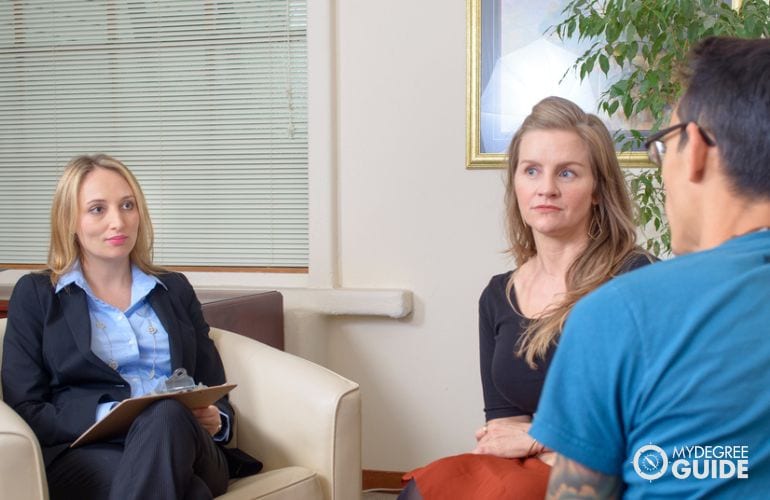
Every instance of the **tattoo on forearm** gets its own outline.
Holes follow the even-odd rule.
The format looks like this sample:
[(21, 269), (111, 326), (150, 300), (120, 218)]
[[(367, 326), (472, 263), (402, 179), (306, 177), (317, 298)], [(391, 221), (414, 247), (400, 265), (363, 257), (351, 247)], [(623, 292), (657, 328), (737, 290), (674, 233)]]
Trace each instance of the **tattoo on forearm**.
[(619, 477), (606, 475), (588, 468), (559, 454), (558, 453), (550, 475), (547, 495), (547, 499), (615, 499), (620, 497), (622, 483)]

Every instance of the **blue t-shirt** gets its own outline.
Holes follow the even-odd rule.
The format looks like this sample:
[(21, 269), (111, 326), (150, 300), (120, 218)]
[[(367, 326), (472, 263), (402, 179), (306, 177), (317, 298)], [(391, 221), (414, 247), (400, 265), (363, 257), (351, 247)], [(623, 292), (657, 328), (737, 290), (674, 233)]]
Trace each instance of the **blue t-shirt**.
[(716, 248), (655, 264), (616, 278), (580, 301), (571, 312), (548, 375), (530, 434), (551, 449), (590, 468), (623, 479), (626, 498), (690, 498), (694, 497), (749, 498), (770, 494), (770, 230), (731, 239)]

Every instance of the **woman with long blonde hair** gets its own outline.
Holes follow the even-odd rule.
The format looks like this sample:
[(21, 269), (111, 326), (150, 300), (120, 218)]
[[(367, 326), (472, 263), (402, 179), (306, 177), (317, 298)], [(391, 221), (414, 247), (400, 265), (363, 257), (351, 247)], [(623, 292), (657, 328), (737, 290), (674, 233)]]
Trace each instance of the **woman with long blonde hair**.
[(106, 416), (121, 401), (160, 390), (177, 369), (184, 368), (195, 381), (210, 386), (225, 383), (225, 371), (192, 286), (182, 274), (167, 271), (152, 263), (153, 229), (144, 195), (134, 175), (118, 160), (103, 154), (74, 158), (64, 170), (53, 197), (48, 267), (44, 272), (25, 275), (17, 282), (10, 300), (3, 347), (2, 384), (4, 400), (29, 424), (41, 446), (51, 499), (82, 499), (211, 498), (225, 493), (230, 474), (247, 475), (258, 471), (262, 464), (241, 452), (224, 446), (232, 437), (235, 413), (226, 396), (208, 406), (191, 409), (172, 399), (154, 401), (136, 417), (125, 434), (75, 447), (70, 446), (83, 432)]
[(550, 453), (527, 434), (564, 321), (576, 301), (616, 275), (652, 262), (650, 256), (637, 246), (632, 206), (609, 132), (598, 117), (586, 113), (569, 100), (552, 96), (536, 104), (512, 139), (509, 149), (505, 203), (510, 253), (518, 265), (516, 269), (493, 277), (481, 296), (479, 305), (480, 327), (480, 365), (485, 404), (486, 423), (474, 433), (477, 443), (472, 453), (442, 459), (404, 476), (410, 480), (401, 498), (463, 498), (486, 499), (513, 498), (543, 498), (547, 487)]

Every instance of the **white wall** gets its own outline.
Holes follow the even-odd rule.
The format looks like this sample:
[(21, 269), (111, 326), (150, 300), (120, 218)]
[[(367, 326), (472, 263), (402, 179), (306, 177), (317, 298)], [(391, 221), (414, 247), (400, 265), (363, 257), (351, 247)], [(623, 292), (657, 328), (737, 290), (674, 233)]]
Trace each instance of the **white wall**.
[(502, 211), (503, 182), (500, 171), (470, 171), (465, 169), (465, 0), (339, 0), (336, 5), (337, 155), (339, 230), (339, 279), (341, 287), (405, 288), (414, 292), (414, 314), (402, 320), (342, 317), (329, 320), (328, 367), (362, 384), (364, 469), (406, 470), (443, 456), (471, 450), (474, 430), (484, 422), (478, 367), (477, 298), (492, 274), (505, 271), (509, 264), (503, 250)]

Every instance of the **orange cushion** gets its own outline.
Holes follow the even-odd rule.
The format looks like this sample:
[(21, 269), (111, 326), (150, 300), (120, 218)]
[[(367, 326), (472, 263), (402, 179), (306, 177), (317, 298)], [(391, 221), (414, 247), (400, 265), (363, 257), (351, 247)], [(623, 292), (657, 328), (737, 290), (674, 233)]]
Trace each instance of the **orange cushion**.
[(463, 454), (440, 459), (406, 474), (402, 478), (405, 483), (414, 478), (418, 489), (424, 500), (441, 500), (451, 498), (471, 498), (477, 500), (526, 499), (541, 499), (545, 497), (551, 467), (537, 458), (509, 459), (486, 455)]

